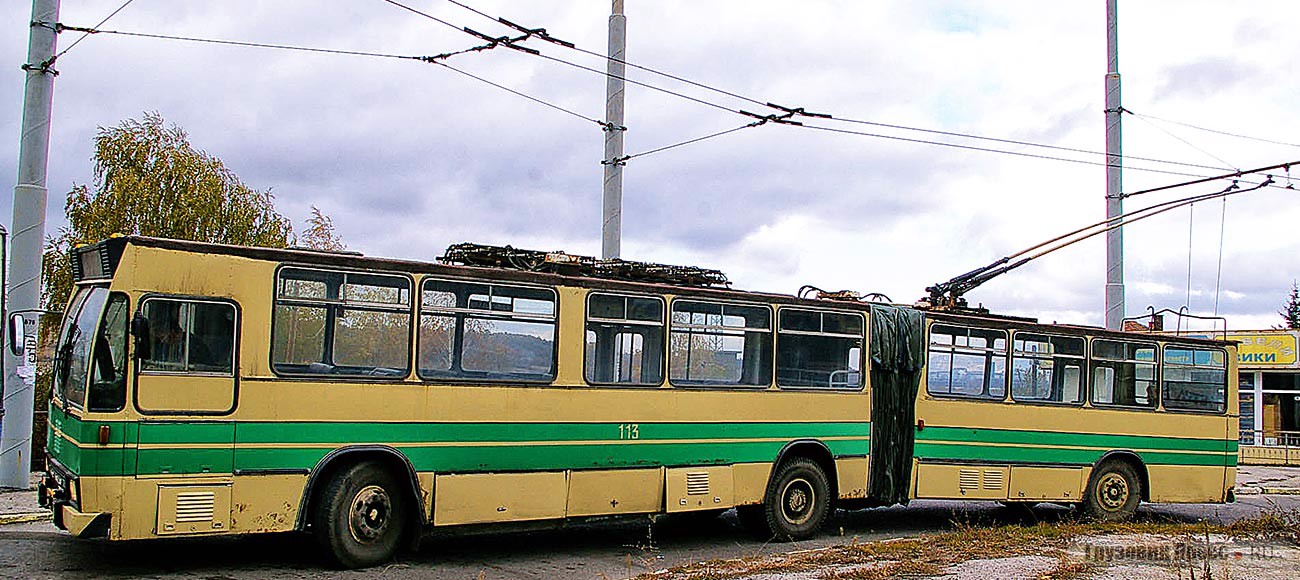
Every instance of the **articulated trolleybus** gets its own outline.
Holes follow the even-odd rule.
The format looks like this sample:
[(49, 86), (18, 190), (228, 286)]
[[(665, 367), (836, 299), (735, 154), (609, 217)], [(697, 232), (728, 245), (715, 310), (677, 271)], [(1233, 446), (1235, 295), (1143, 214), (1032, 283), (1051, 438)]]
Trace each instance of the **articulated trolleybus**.
[(340, 566), (379, 564), (432, 528), (736, 510), (743, 525), (769, 538), (800, 539), (814, 535), (834, 510), (933, 498), (1076, 504), (1092, 518), (1131, 517), (1140, 502), (1232, 502), (1237, 440), (1236, 352), (1234, 343), (1056, 325), (983, 313), (730, 290), (721, 272), (470, 245), (453, 246), (439, 264), (371, 258), (356, 254), (227, 246), (142, 237), (117, 237), (72, 251), (75, 285), (56, 344), (48, 445), (49, 471), (39, 491), (57, 526), (76, 536), (115, 540), (293, 531), (309, 531)]

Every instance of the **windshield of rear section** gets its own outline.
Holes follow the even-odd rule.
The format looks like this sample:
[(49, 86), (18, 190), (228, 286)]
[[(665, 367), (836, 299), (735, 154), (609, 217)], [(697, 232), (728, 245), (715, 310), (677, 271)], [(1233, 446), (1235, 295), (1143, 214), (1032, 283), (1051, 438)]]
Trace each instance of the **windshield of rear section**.
[(90, 361), (90, 354), (96, 327), (109, 293), (105, 287), (81, 287), (73, 298), (61, 329), (54, 359), (54, 391), (62, 402), (76, 408), (82, 408), (85, 402), (87, 378)]

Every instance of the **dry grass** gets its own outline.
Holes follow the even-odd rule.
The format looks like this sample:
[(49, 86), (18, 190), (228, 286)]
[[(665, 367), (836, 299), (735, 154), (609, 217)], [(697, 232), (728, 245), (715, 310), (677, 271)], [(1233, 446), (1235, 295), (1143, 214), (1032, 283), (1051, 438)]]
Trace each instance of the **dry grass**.
[(989, 525), (968, 521), (956, 522), (953, 531), (915, 538), (864, 543), (855, 540), (847, 544), (777, 555), (698, 562), (636, 577), (641, 580), (724, 580), (776, 573), (822, 572), (821, 578), (829, 580), (868, 580), (901, 576), (924, 576), (940, 574), (945, 568), (965, 561), (1031, 555), (1059, 557), (1061, 561), (1043, 577), (1054, 579), (1076, 578), (1093, 570), (1088, 564), (1066, 560), (1063, 549), (1080, 537), (1119, 534), (1148, 534), (1166, 536), (1179, 536), (1212, 534), (1287, 541), (1300, 545), (1300, 512), (1275, 510), (1253, 518), (1241, 520), (1227, 525), (1153, 520), (1113, 523), (1072, 520), (1028, 525)]
[(1070, 580), (1087, 575), (1096, 570), (1092, 563), (1079, 561), (1072, 561), (1062, 556), (1053, 568), (1042, 575), (1040, 580)]

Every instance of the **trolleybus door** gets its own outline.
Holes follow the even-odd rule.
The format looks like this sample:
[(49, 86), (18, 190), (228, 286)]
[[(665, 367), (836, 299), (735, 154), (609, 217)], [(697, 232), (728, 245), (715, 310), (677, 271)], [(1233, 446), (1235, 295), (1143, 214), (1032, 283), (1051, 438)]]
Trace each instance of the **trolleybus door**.
[(214, 473), (231, 474), (233, 465), (234, 422), (227, 419), (236, 406), (236, 345), (238, 310), (232, 302), (207, 299), (164, 296), (146, 296), (131, 323), (136, 346), (137, 375), (135, 385), (136, 406), (144, 417), (140, 423), (137, 471), (138, 475)]
[(871, 437), (868, 496), (874, 502), (887, 505), (908, 501), (913, 460), (915, 405), (925, 353), (923, 344), (924, 320), (922, 313), (912, 309), (873, 305), (871, 309), (870, 358), (871, 396)]

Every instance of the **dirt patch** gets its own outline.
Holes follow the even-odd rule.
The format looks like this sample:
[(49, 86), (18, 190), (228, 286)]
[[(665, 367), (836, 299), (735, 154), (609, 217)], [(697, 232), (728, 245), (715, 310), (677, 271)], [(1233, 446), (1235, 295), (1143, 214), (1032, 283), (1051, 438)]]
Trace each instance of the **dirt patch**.
[(763, 580), (874, 580), (878, 578), (911, 577), (956, 579), (1011, 578), (1047, 579), (1137, 577), (1156, 578), (1292, 578), (1300, 560), (1300, 512), (1276, 512), (1222, 526), (1202, 523), (1147, 521), (1127, 523), (1094, 523), (1074, 521), (1020, 525), (982, 526), (958, 523), (956, 531), (920, 537), (865, 543), (854, 540), (846, 544), (769, 556), (699, 562), (639, 576), (638, 580), (721, 580), (744, 578)]

